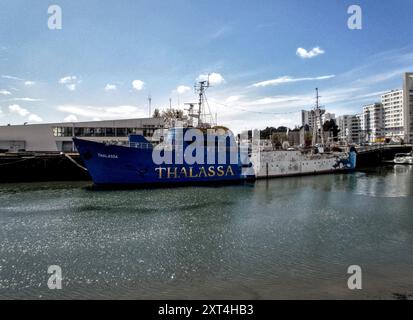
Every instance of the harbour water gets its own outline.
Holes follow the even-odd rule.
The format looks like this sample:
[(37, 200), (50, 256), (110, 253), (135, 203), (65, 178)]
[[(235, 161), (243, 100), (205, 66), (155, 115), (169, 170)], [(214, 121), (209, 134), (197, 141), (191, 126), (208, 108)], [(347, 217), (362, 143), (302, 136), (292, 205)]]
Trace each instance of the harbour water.
[[(323, 299), (387, 299), (413, 297), (413, 168), (408, 166), (387, 166), (354, 173), (284, 178), (233, 186), (211, 187), (187, 187), (166, 189), (102, 191), (89, 190), (87, 182), (0, 184), (0, 299), (20, 298), (51, 299), (76, 298), (103, 299), (107, 298), (144, 299)], [(362, 290), (349, 290), (347, 286), (347, 267), (358, 264), (362, 269)], [(62, 290), (50, 290), (47, 285), (48, 275), (47, 270), (49, 265), (60, 265), (63, 276)]]

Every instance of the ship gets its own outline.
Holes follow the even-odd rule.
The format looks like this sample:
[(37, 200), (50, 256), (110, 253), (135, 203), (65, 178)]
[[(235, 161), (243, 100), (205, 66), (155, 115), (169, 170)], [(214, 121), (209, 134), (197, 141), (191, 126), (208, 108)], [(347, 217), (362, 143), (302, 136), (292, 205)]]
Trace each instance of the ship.
[[(192, 112), (195, 104), (191, 104), (189, 113), (191, 121), (185, 124), (178, 121), (169, 127), (165, 138), (161, 143), (155, 144), (138, 134), (130, 134), (127, 145), (121, 145), (111, 142), (98, 142), (77, 138), (73, 138), (74, 143), (96, 187), (164, 186), (183, 184), (226, 183), (238, 183), (251, 179), (252, 175), (248, 173), (252, 166), (247, 155), (242, 156), (233, 133), (225, 127), (213, 126), (205, 121), (205, 91), (209, 86), (209, 80), (200, 81), (195, 88), (199, 96), (197, 113)], [(193, 123), (194, 117), (197, 122), (196, 127)]]
[(356, 166), (356, 152), (354, 148), (347, 152), (331, 152), (319, 153), (307, 152), (299, 150), (267, 150), (265, 149), (253, 154), (252, 161), (255, 174), (255, 178), (272, 178), (289, 176), (308, 175), (330, 173), (348, 172), (354, 170)]
[[(317, 140), (313, 140), (315, 147), (310, 151), (287, 148), (287, 150), (268, 150), (253, 141), (247, 141), (246, 145), (242, 143), (242, 139), (237, 139), (231, 131), (225, 127), (213, 126), (204, 120), (205, 108), (205, 91), (209, 86), (209, 80), (199, 82), (195, 88), (199, 96), (197, 113), (194, 113), (194, 104), (190, 104), (189, 114), (190, 121), (185, 124), (181, 123), (174, 123), (168, 127), (168, 131), (164, 140), (157, 144), (138, 134), (130, 134), (127, 145), (121, 145), (111, 142), (97, 142), (74, 137), (73, 141), (96, 187), (165, 186), (188, 184), (233, 183), (241, 183), (259, 178), (281, 177), (285, 176), (309, 174), (341, 172), (354, 170), (356, 165), (356, 149), (351, 149), (347, 152), (328, 152), (326, 146), (316, 144)], [(316, 112), (318, 107), (318, 90)], [(195, 119), (198, 125), (193, 125)], [(315, 138), (318, 133), (314, 132)]]
[(251, 156), (251, 162), (253, 166), (255, 178), (272, 178), (290, 176), (346, 172), (355, 171), (357, 160), (357, 149), (353, 146), (348, 146), (346, 150), (332, 146), (331, 141), (324, 141), (324, 134), (322, 125), (321, 124), (319, 130), (316, 123), (322, 123), (322, 114), (319, 102), (319, 95), (318, 88), (316, 88), (315, 104), (314, 113), (317, 120), (313, 126), (312, 139), (311, 146), (307, 148), (289, 148), (288, 144), (281, 150), (276, 150), (271, 146), (261, 145), (260, 142), (256, 143)]

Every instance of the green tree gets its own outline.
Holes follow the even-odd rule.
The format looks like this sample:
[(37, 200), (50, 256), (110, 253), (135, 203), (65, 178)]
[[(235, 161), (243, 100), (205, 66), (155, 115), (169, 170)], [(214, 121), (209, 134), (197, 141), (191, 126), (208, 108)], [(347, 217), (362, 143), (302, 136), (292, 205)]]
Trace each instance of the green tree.
[(159, 109), (156, 108), (153, 113), (152, 117), (155, 118), (159, 118), (161, 117), (161, 113), (160, 113)]
[(165, 120), (178, 119), (183, 119), (183, 112), (182, 110), (170, 108), (171, 109), (169, 109), (162, 111), (162, 116)]

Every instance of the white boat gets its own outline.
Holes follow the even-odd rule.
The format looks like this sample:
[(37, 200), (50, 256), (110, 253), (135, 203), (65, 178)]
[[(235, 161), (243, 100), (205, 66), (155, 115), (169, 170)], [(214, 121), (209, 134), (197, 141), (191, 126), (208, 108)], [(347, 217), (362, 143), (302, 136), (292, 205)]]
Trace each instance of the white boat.
[(288, 176), (327, 173), (354, 170), (356, 166), (356, 152), (354, 151), (347, 152), (319, 153), (315, 154), (310, 152), (303, 152), (299, 150), (290, 151), (288, 150), (261, 150), (258, 152), (252, 152), (251, 159), (256, 179)]
[(392, 161), (396, 164), (413, 164), (413, 157), (412, 153), (400, 153), (396, 154), (394, 160)]
[[(287, 141), (283, 147), (284, 150), (275, 150), (270, 146), (253, 145), (251, 155), (251, 161), (256, 179), (265, 178), (326, 173), (330, 173), (355, 170), (356, 166), (357, 153), (354, 147), (350, 147), (348, 152), (325, 152), (330, 149), (329, 143), (324, 142), (323, 126), (318, 130), (317, 126), (313, 126), (312, 148), (307, 150), (301, 149), (290, 148)], [(316, 103), (314, 111), (321, 124), (322, 122), (322, 114), (319, 105), (319, 101), (318, 88), (316, 88)]]

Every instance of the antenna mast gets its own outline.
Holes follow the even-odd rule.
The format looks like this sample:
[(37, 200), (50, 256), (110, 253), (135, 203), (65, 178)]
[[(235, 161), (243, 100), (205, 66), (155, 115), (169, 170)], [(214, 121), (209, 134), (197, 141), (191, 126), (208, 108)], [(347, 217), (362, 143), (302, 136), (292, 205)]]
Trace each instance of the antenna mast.
[(198, 116), (197, 114), (198, 122), (198, 127), (201, 127), (204, 123), (203, 119), (202, 119), (205, 114), (204, 106), (205, 94), (206, 89), (209, 87), (209, 79), (207, 80), (201, 81), (198, 83), (200, 84), (195, 86), (195, 89), (199, 96), (198, 105)]
[(152, 99), (150, 93), (148, 96), (148, 103), (149, 113), (149, 117), (151, 117), (151, 103)]
[(324, 144), (324, 136), (322, 118), (322, 113), (319, 104), (319, 100), (320, 96), (319, 95), (318, 88), (316, 88), (316, 103), (314, 111), (314, 119), (313, 130), (312, 143), (313, 147), (317, 142), (318, 134), (318, 126), (317, 121), (320, 125), (320, 129), (321, 143)]

